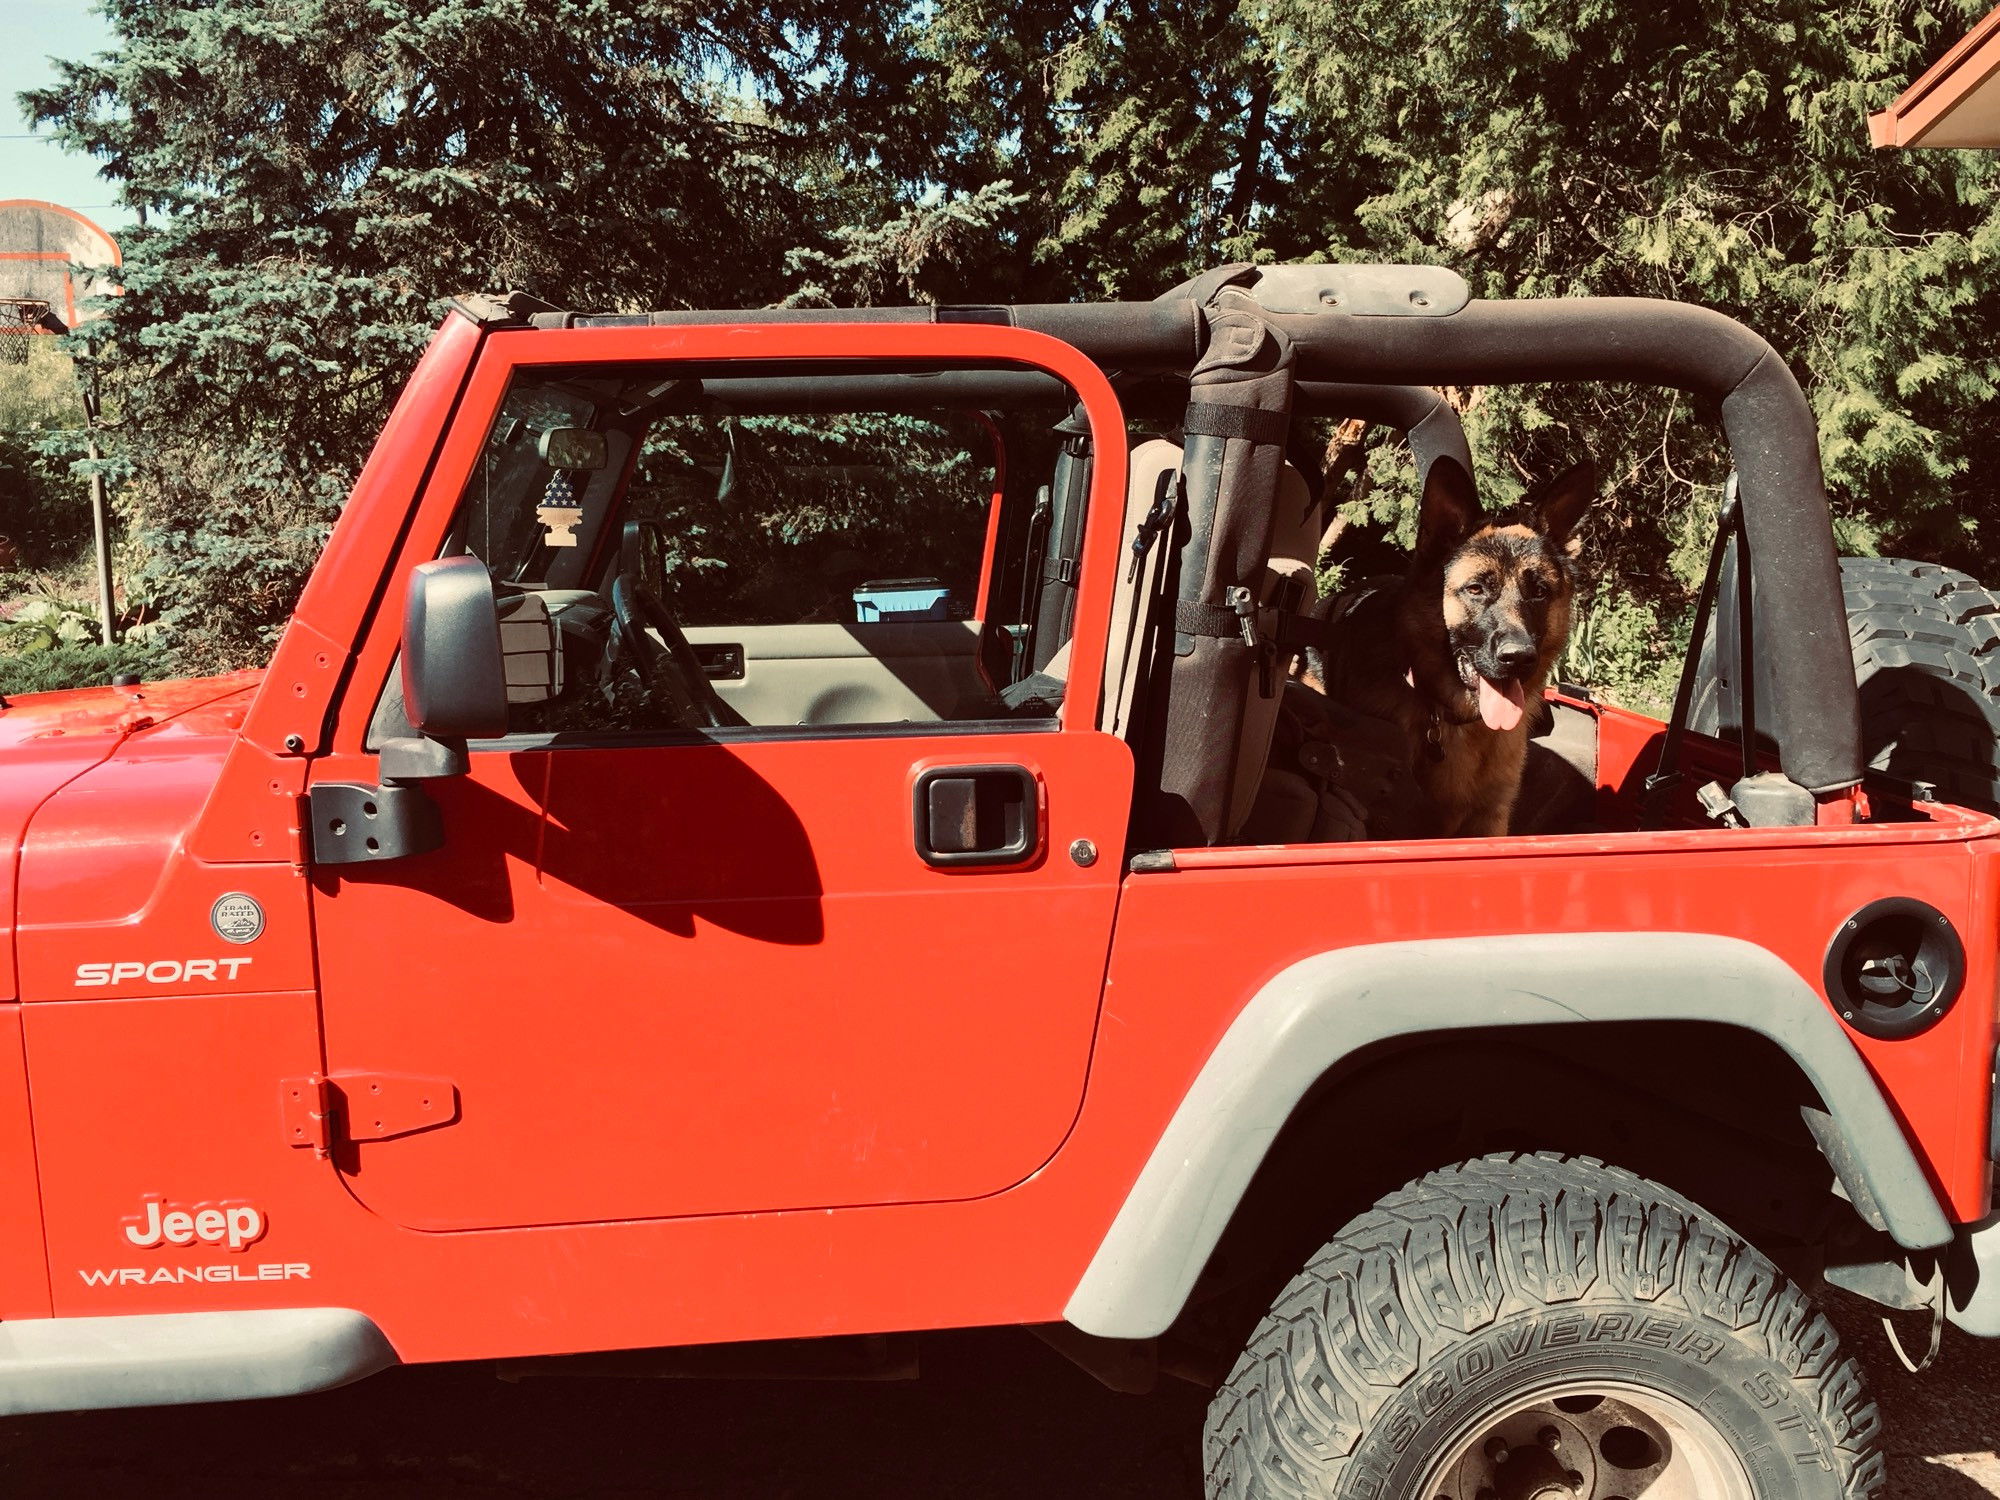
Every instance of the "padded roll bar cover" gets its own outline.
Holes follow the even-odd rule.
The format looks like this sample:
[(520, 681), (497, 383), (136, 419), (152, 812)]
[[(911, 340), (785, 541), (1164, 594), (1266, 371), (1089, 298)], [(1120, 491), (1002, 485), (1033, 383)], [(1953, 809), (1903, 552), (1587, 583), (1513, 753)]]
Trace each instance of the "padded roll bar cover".
[(1838, 567), (1818, 454), (1816, 423), (1797, 383), (1765, 340), (1720, 313), (1682, 303), (1638, 298), (1567, 298), (1542, 301), (1475, 302), (1449, 317), (1404, 319), (1327, 314), (1270, 317), (1294, 339), (1301, 376), (1408, 382), (1498, 383), (1573, 380), (1629, 381), (1674, 387), (1719, 402), (1741, 490), (1763, 617), (1760, 626), (1779, 666), (1768, 720), (1788, 776), (1818, 794), (1857, 785), (1863, 773), (1859, 715)]
[(1115, 369), (1189, 370), (1203, 354), (1207, 335), (1201, 308), (1191, 300), (1165, 298), (1146, 303), (1048, 304), (1007, 308), (1014, 326), (1047, 334), (1076, 346), (1101, 365)]
[(528, 320), (532, 328), (625, 327), (781, 323), (812, 324), (858, 323), (929, 323), (938, 321), (934, 307), (914, 307), (828, 308), (776, 307), (725, 310), (675, 309), (623, 314), (580, 314), (572, 312), (537, 313)]
[(1424, 386), (1368, 384), (1338, 381), (1296, 381), (1293, 410), (1302, 415), (1355, 418), (1407, 432), (1440, 406), (1450, 410), (1439, 393)]
[[(1314, 570), (1321, 530), (1318, 521), (1320, 510), (1302, 473), (1288, 462), (1280, 470), (1266, 560), (1258, 590), (1259, 604), (1274, 608), (1288, 584), (1298, 593), (1290, 608), (1299, 611), (1318, 600)], [(1254, 676), (1245, 695), (1230, 803), (1224, 826), (1227, 838), (1238, 843), (1265, 779), (1288, 672), (1277, 670), (1274, 662), (1267, 684)], [(1281, 656), (1277, 660), (1289, 666), (1290, 658)]]
[(1082, 539), (1093, 465), (1092, 446), (1096, 440), (1083, 407), (1078, 406), (1054, 427), (1062, 440), (1048, 486), (1051, 514), (1040, 556), (1030, 556), (1030, 565), (1039, 571), (1032, 621), (1030, 668), (1042, 672), (1072, 637), (1079, 586)]
[(713, 325), (718, 323), (873, 324), (892, 323), (985, 322), (1039, 331), (1069, 343), (1108, 368), (1187, 370), (1199, 358), (1205, 340), (1200, 308), (1194, 301), (1174, 297), (1152, 302), (1048, 304), (961, 307), (777, 308), (722, 310), (669, 310), (631, 314), (542, 314), (529, 320), (534, 328)]
[(1072, 344), (1103, 366), (1144, 370), (1187, 370), (1202, 354), (1202, 311), (1186, 298), (1163, 298), (1157, 302), (1041, 302), (1019, 306), (955, 306), (951, 308), (669, 308), (660, 312), (543, 312), (527, 320), (532, 328), (666, 328), (723, 322), (795, 322), (799, 324), (831, 324), (837, 322), (983, 322), (1033, 330)]
[[(1059, 413), (1073, 408), (1077, 398), (1060, 378), (1033, 371), (1004, 369), (945, 370), (926, 375), (846, 373), (817, 376), (809, 381), (776, 377), (706, 376), (700, 384), (699, 399), (717, 401), (738, 414), (861, 411), (943, 408), (972, 409), (1000, 406), (1009, 410), (1046, 409)], [(695, 409), (693, 400), (683, 409), (664, 402), (657, 410)]]
[[(1183, 445), (1187, 538), (1179, 557), (1179, 601), (1220, 608), (1234, 589), (1245, 589), (1253, 602), (1262, 590), (1291, 405), (1293, 360), (1290, 344), (1242, 290), (1225, 286), (1204, 313), (1208, 323), (1206, 347), (1191, 375)], [(1156, 675), (1140, 752), (1142, 796), (1136, 814), (1142, 844), (1169, 847), (1210, 846), (1225, 841), (1237, 777), (1236, 757), (1249, 697), (1256, 692), (1260, 652), (1239, 636), (1177, 633), (1171, 656), (1161, 653), (1165, 672)], [(1234, 423), (1206, 427), (1193, 419), (1201, 407), (1215, 418), (1227, 411), (1266, 420), (1277, 436), (1224, 435)]]

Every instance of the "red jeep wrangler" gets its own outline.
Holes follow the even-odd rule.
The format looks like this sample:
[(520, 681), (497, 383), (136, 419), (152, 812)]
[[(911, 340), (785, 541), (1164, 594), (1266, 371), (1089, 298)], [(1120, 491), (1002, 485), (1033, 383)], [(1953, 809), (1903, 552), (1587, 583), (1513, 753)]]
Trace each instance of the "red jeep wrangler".
[[(447, 317), (401, 398), (267, 671), (19, 698), (0, 713), (0, 985), (0, 1411), (23, 1412), (270, 1396), (332, 1387), (392, 1364), (1023, 1324), (1128, 1387), (1165, 1368), (1214, 1382), (1204, 1464), (1213, 1496), (1831, 1500), (1880, 1492), (1876, 1408), (1803, 1287), (1821, 1278), (1982, 1335), (2000, 1334), (2000, 1231), (1988, 1231), (2000, 871), (1994, 756), (2000, 603), (1958, 574), (1835, 558), (1809, 410), (1783, 362), (1741, 325), (1694, 307), (1632, 299), (1483, 302), (1431, 267), (1227, 267), (1153, 303), (591, 316), (475, 299)], [(1305, 416), (1358, 414), (1405, 429), (1418, 467), (1465, 450), (1455, 418), (1423, 385), (1564, 380), (1668, 384), (1718, 407), (1741, 485), (1708, 588), (1714, 620), (1670, 724), (1552, 690), (1516, 830), (1484, 840), (1314, 842), (1311, 778), (1270, 769), (1276, 708), (1309, 604), (1318, 524), (1286, 447)], [(848, 546), (791, 546), (801, 515)]]

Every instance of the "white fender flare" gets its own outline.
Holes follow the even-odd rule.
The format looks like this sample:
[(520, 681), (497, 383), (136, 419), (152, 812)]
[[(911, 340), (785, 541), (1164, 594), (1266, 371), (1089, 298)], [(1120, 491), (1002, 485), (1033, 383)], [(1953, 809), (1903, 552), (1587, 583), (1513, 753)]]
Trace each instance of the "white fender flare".
[(1952, 1242), (1953, 1230), (1894, 1115), (1849, 1037), (1820, 994), (1774, 954), (1748, 941), (1715, 935), (1649, 932), (1441, 939), (1358, 946), (1312, 956), (1278, 974), (1249, 1001), (1209, 1058), (1168, 1125), (1066, 1306), (1066, 1321), (1090, 1334), (1118, 1338), (1156, 1337), (1174, 1321), (1274, 1139), (1309, 1088), (1339, 1061), (1385, 1039), (1476, 1028), (1649, 1021), (1688, 1021), (1733, 1026), (1768, 1038), (1791, 1056), (1817, 1090), (1840, 1136), (1845, 1160), (1834, 1163), (1857, 1202), (1873, 1199), (1892, 1238), (1908, 1250), (1936, 1249)]

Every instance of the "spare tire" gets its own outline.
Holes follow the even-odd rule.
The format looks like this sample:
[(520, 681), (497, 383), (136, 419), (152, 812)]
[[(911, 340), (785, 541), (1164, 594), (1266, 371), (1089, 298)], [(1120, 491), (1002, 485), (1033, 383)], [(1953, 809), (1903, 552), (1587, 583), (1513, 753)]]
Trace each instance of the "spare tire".
[[(1864, 751), (1869, 767), (1903, 783), (1928, 783), (1942, 801), (1989, 811), (2000, 811), (2000, 596), (1964, 573), (1942, 566), (1897, 558), (1841, 558), (1843, 593), (1860, 699)], [(1720, 717), (1714, 661), (1716, 632), (1711, 628), (1704, 645), (1689, 725), (1697, 732), (1715, 735)]]

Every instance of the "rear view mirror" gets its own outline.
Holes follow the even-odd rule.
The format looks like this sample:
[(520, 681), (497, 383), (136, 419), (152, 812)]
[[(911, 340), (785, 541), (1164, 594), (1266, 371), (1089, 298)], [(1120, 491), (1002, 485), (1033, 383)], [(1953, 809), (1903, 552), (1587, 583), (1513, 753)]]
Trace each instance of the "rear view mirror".
[(574, 471), (596, 471), (605, 468), (608, 462), (608, 439), (604, 432), (581, 428), (554, 428), (542, 432), (537, 439), (537, 451), (542, 460), (553, 469)]

